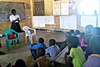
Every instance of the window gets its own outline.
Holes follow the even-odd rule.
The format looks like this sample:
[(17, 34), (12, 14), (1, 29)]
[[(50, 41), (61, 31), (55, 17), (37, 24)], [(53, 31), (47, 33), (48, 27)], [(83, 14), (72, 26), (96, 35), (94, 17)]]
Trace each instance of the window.
[(99, 14), (99, 0), (81, 0), (79, 4), (79, 14), (84, 15), (90, 15)]

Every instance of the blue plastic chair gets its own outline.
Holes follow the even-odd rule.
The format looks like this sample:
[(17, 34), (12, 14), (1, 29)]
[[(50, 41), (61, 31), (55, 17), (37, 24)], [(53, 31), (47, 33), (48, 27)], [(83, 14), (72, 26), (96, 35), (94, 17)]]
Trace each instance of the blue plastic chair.
[[(19, 33), (15, 31), (10, 28), (5, 29), (2, 33), (2, 35), (6, 37), (6, 47), (8, 50), (9, 52), (10, 48), (10, 42), (13, 42), (14, 46), (16, 46), (15, 40), (17, 40), (19, 45), (20, 46), (21, 46), (20, 43), (20, 34)], [(9, 39), (8, 36), (10, 34), (14, 34), (12, 33), (16, 34), (17, 37), (12, 39)]]

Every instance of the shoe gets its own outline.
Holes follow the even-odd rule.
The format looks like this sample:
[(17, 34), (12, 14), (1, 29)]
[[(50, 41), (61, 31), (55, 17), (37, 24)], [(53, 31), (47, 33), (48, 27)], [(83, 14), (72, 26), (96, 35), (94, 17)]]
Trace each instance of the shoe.
[(0, 55), (2, 55), (7, 54), (5, 53), (1, 51), (0, 50)]

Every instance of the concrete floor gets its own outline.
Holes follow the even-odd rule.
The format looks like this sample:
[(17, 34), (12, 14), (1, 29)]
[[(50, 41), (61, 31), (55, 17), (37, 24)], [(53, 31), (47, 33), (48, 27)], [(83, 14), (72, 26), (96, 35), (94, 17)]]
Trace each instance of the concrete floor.
[[(16, 46), (11, 46), (11, 50), (10, 51), (6, 51), (8, 50), (4, 47), (6, 47), (4, 43), (3, 42), (3, 46), (1, 50), (6, 53), (5, 55), (1, 55), (0, 58), (0, 65), (1, 63), (2, 67), (4, 67), (9, 63), (10, 63), (14, 64), (17, 59), (21, 59), (25, 60), (26, 64), (27, 62), (28, 67), (31, 67), (28, 65), (32, 65), (30, 64), (34, 61), (32, 56), (31, 55), (30, 51), (27, 47), (30, 43), (28, 39), (28, 43), (25, 43), (25, 41), (24, 37), (25, 39), (24, 35), (26, 34), (22, 33), (21, 34), (21, 45), (23, 46), (19, 47), (18, 45)], [(37, 38), (41, 37), (44, 38), (45, 43), (48, 48), (49, 45), (48, 43), (50, 39), (54, 39), (58, 42), (61, 42), (65, 40), (65, 34), (61, 32), (53, 32), (39, 31), (38, 29), (37, 34)], [(34, 43), (35, 43), (37, 42), (38, 41), (33, 38)]]

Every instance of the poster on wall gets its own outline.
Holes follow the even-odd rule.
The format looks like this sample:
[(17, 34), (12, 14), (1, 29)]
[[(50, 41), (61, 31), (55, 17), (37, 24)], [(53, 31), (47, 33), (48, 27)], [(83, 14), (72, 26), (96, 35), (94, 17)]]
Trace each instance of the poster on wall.
[(35, 27), (39, 27), (39, 20), (38, 22), (39, 17), (37, 16), (33, 16), (33, 26)]
[(54, 21), (54, 16), (33, 16), (33, 26), (36, 27), (45, 27), (45, 24), (55, 24)]
[(90, 24), (94, 26), (95, 28), (96, 26), (97, 20), (97, 16), (81, 16), (81, 26), (85, 27)]
[(69, 0), (69, 11), (70, 15), (76, 15), (78, 10), (77, 11), (78, 7), (78, 1), (76, 0)]
[(38, 21), (39, 27), (45, 27), (45, 17), (41, 16), (37, 16), (39, 17)]
[(60, 6), (60, 1), (55, 1), (54, 4), (53, 15), (60, 15), (60, 9), (61, 11)]
[(77, 23), (76, 16), (60, 16), (60, 28), (63, 29), (77, 29)]
[(69, 15), (68, 3), (67, 1), (65, 2), (66, 1), (62, 2), (61, 3), (61, 15)]
[(54, 24), (54, 16), (44, 16), (45, 18), (45, 24)]

